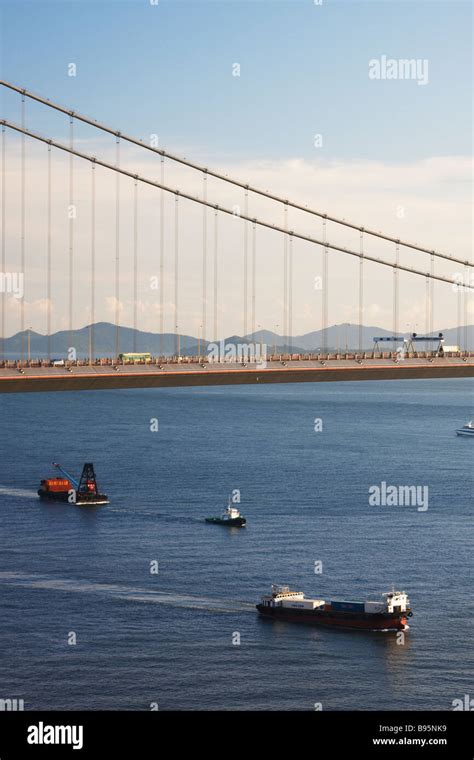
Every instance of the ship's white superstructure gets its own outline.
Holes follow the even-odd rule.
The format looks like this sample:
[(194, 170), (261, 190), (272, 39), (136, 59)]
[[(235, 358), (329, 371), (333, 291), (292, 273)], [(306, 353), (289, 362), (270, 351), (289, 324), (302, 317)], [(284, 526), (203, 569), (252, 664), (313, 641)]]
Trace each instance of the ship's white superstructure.
[(462, 436), (474, 436), (474, 421), (470, 421), (465, 425), (461, 428), (456, 431), (457, 435)]
[(226, 509), (222, 515), (222, 520), (231, 520), (236, 519), (240, 517), (240, 512), (237, 508), (232, 506), (230, 497), (229, 496), (228, 505)]

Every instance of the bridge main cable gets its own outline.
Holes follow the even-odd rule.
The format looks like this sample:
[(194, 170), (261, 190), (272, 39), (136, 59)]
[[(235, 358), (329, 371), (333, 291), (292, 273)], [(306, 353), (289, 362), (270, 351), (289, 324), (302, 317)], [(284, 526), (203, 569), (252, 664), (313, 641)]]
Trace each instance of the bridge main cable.
[[(183, 192), (178, 189), (169, 187), (160, 183), (109, 163), (90, 155), (81, 152), (62, 144), (14, 124), (3, 118), (0, 123), (8, 128), (64, 151), (118, 173), (167, 192), (190, 201), (216, 209), (230, 216), (235, 217), (234, 209), (229, 209)], [(266, 221), (241, 214), (240, 218), (271, 230), (284, 234), (290, 234), (294, 237), (307, 242), (361, 258), (362, 253), (325, 241), (319, 240), (295, 231), (290, 231)], [(423, 277), (431, 277), (439, 281), (457, 285), (455, 278), (451, 279), (440, 275), (416, 269), (399, 264), (395, 264), (364, 253), (364, 260), (376, 263)], [(462, 287), (466, 290), (474, 290), (474, 285), (462, 284), (457, 287)]]
[(300, 211), (355, 230), (363, 231), (365, 235), (372, 236), (391, 242), (397, 243), (401, 246), (469, 267), (474, 267), (474, 263), (412, 243), (405, 241), (348, 221), (344, 219), (338, 218), (278, 196), (190, 161), (186, 158), (175, 155), (146, 143), (139, 139), (130, 136), (88, 117), (4, 80), (0, 80), (1, 85), (35, 101), (109, 134), (116, 136), (120, 136), (121, 140), (131, 143), (176, 162), (230, 184), (245, 189), (250, 193), (256, 194)]

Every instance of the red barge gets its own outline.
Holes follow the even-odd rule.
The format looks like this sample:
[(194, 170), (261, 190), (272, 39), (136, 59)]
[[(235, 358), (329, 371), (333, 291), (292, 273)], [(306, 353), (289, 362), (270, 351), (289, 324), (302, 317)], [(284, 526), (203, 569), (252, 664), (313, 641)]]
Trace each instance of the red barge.
[(100, 493), (97, 484), (94, 467), (92, 463), (85, 463), (79, 480), (70, 475), (59, 463), (53, 462), (53, 466), (57, 468), (65, 477), (60, 479), (59, 477), (41, 480), (40, 487), (37, 492), (40, 499), (51, 501), (66, 502), (87, 506), (100, 505), (109, 503), (107, 495)]
[(260, 603), (256, 605), (258, 612), (267, 618), (318, 625), (356, 629), (384, 631), (408, 630), (408, 620), (413, 614), (410, 607), (410, 602), (406, 593), (395, 590), (382, 594), (379, 600), (360, 602), (335, 600), (307, 599), (302, 592), (291, 591), (288, 586), (272, 585), (272, 595), (263, 596)]

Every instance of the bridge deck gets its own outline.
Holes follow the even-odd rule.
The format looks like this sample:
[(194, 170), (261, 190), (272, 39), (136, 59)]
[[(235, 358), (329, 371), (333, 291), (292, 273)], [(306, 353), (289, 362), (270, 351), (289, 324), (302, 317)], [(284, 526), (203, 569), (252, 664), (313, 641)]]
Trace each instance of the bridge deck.
[(17, 368), (0, 368), (0, 392), (25, 392), (90, 390), (161, 387), (311, 382), (447, 378), (474, 377), (474, 357), (454, 358), (427, 359), (415, 358), (405, 359), (397, 363), (392, 359), (365, 359), (360, 363), (355, 360), (346, 359), (328, 360), (324, 362), (307, 360), (289, 361), (284, 364), (279, 361), (267, 361), (266, 367), (252, 364), (230, 363), (200, 364), (168, 363), (158, 367), (154, 365), (121, 365), (116, 368), (109, 365), (73, 366), (69, 370), (63, 367), (25, 367), (21, 374)]

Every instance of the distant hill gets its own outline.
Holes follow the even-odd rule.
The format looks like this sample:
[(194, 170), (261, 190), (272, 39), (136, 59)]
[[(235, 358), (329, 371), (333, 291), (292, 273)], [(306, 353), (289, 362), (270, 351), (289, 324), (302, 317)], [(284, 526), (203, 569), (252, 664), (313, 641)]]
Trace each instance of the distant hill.
[[(176, 353), (176, 335), (167, 332), (161, 336), (156, 333), (142, 331), (127, 327), (119, 327), (119, 343), (121, 352), (148, 351), (154, 355), (159, 355), (162, 347), (163, 353), (168, 356)], [(269, 353), (276, 349), (278, 353), (287, 353), (290, 349), (290, 342), (288, 336), (282, 336), (268, 330), (261, 330), (243, 337), (235, 335), (225, 338), (225, 345), (243, 343), (264, 343)], [(330, 350), (350, 350), (358, 347), (359, 335), (359, 326), (351, 324), (339, 324), (327, 328), (327, 345)], [(94, 325), (94, 356), (112, 357), (115, 353), (115, 326), (106, 322), (101, 322)], [(306, 334), (294, 336), (291, 342), (292, 352), (299, 353), (317, 350), (322, 347), (323, 340), (322, 331), (318, 330)], [(7, 358), (17, 358), (21, 356), (23, 343), (23, 352), (26, 357), (27, 351), (28, 331), (17, 334), (0, 342), (0, 352)], [(70, 345), (69, 331), (60, 331), (51, 335), (51, 357), (64, 358)], [(73, 331), (72, 344), (76, 350), (78, 358), (86, 358), (89, 353), (89, 326)], [(30, 354), (32, 358), (45, 358), (48, 353), (48, 340), (47, 336), (31, 331), (30, 338)], [(365, 350), (372, 350), (374, 337), (390, 337), (392, 332), (376, 326), (363, 326), (362, 331), (362, 340)], [(198, 338), (190, 335), (180, 335), (180, 353), (196, 355), (198, 351)], [(458, 344), (458, 328), (451, 328), (442, 331), (448, 345)], [(467, 349), (474, 349), (474, 325), (467, 327)], [(200, 341), (201, 354), (206, 352), (209, 341)], [(460, 332), (462, 341), (464, 333), (462, 327)], [(439, 330), (432, 334), (437, 335)]]
[[(348, 350), (357, 349), (359, 342), (359, 325), (342, 323), (337, 325), (333, 325), (327, 328), (327, 346), (333, 349), (345, 350), (347, 345)], [(306, 351), (315, 351), (323, 345), (323, 336), (322, 329), (305, 334), (293, 336), (293, 346), (299, 346)], [(362, 347), (366, 350), (373, 349), (373, 337), (391, 337), (393, 332), (376, 326), (362, 326)], [(457, 327), (434, 331), (431, 335), (436, 336), (442, 331), (447, 345), (454, 345), (458, 343)], [(284, 343), (288, 344), (288, 338), (277, 335), (270, 331), (262, 330), (263, 340), (269, 346), (273, 346), (275, 339), (278, 345)], [(474, 349), (474, 324), (467, 327), (467, 349)], [(258, 331), (246, 337), (249, 339), (260, 340), (261, 333)], [(400, 330), (399, 335), (407, 335), (408, 331)], [(461, 328), (461, 343), (463, 339), (463, 328)], [(418, 334), (424, 334), (419, 329)]]
[[(71, 340), (69, 331), (60, 331), (51, 335), (51, 356), (60, 358), (66, 355), (68, 348), (72, 345), (76, 350), (78, 358), (89, 356), (89, 325), (73, 331)], [(125, 327), (119, 327), (119, 344), (121, 352), (148, 351), (155, 355), (160, 353), (161, 343), (159, 335), (151, 332), (135, 331), (131, 328)], [(115, 326), (106, 322), (101, 322), (94, 325), (94, 352), (96, 356), (110, 357), (115, 355)], [(48, 337), (32, 331), (30, 338), (30, 350), (31, 356), (40, 358), (48, 355)], [(4, 341), (4, 349), (5, 355), (20, 356), (22, 348), (22, 333), (18, 333)], [(174, 334), (167, 333), (162, 336), (163, 351), (166, 356), (175, 353), (176, 338)], [(182, 353), (187, 352), (190, 346), (197, 343), (197, 338), (183, 334), (180, 339)], [(23, 335), (24, 353), (27, 349), (27, 331)], [(0, 339), (0, 350), (2, 348)]]

